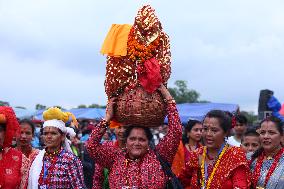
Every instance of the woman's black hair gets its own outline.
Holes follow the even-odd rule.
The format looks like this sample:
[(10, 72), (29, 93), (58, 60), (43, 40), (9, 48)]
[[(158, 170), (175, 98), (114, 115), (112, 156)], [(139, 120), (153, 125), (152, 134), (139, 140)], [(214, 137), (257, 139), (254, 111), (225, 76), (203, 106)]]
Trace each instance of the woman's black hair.
[(231, 120), (230, 116), (225, 113), (224, 111), (218, 110), (212, 110), (210, 111), (206, 114), (206, 115), (204, 119), (208, 117), (209, 118), (214, 118), (218, 119), (220, 125), (222, 129), (225, 133), (228, 133), (230, 131), (231, 127)]
[(275, 124), (277, 129), (282, 137), (283, 135), (283, 122), (278, 118), (273, 116), (269, 116), (271, 117), (268, 117), (260, 122), (260, 126), (266, 121), (270, 121), (274, 123)]
[(2, 127), (5, 132), (6, 130), (6, 124), (4, 123), (0, 123), (0, 127)]
[(191, 131), (193, 127), (197, 124), (202, 124), (200, 121), (196, 120), (192, 120), (190, 119), (187, 123), (185, 127), (184, 136), (183, 135), (182, 140), (183, 144), (185, 144), (189, 142), (189, 136), (188, 138), (187, 133)]
[(153, 135), (150, 129), (151, 128), (141, 126), (139, 125), (129, 125), (131, 126), (127, 126), (125, 131), (124, 134), (125, 139), (127, 139), (133, 129), (136, 128), (143, 129), (149, 142), (151, 142), (153, 138)]
[[(269, 116), (271, 117), (268, 117), (264, 119), (260, 122), (260, 126), (266, 121), (270, 121), (274, 123), (281, 136), (283, 136), (283, 122), (280, 122), (282, 121), (278, 118), (273, 116)], [(256, 150), (252, 156), (252, 160), (253, 160), (260, 156), (264, 150), (263, 147), (261, 147), (257, 150)]]
[(32, 135), (34, 135), (35, 127), (34, 123), (30, 120), (28, 119), (24, 119), (20, 121), (19, 124), (21, 125), (22, 124), (26, 124), (30, 126), (32, 130)]

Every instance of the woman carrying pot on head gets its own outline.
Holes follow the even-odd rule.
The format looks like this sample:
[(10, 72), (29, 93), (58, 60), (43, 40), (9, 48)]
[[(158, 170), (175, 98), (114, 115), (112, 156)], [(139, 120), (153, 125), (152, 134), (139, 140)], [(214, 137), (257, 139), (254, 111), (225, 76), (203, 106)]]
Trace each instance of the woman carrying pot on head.
[(28, 189), (34, 189), (69, 188), (80, 189), (85, 187), (83, 175), (83, 170), (81, 162), (78, 157), (73, 154), (69, 143), (70, 141), (66, 138), (66, 134), (73, 136), (75, 132), (72, 128), (65, 127), (65, 123), (69, 120), (69, 116), (72, 116), (73, 122), (77, 122), (73, 114), (66, 112), (62, 112), (59, 108), (53, 107), (55, 108), (50, 108), (43, 113), (44, 122), (42, 131), (43, 139), (45, 145), (45, 149), (39, 152), (32, 164), (29, 173), (28, 185)]
[(245, 153), (238, 147), (229, 146), (226, 142), (226, 138), (231, 126), (231, 122), (230, 117), (220, 110), (211, 110), (205, 117), (203, 124), (203, 134), (205, 145), (190, 153), (190, 159), (186, 164), (185, 168), (179, 177), (184, 187), (192, 189), (230, 189), (236, 188), (241, 189), (248, 189), (250, 186), (250, 174), (249, 165), (247, 161)]
[(281, 120), (275, 117), (269, 117), (261, 122), (259, 132), (260, 136), (261, 148), (256, 151), (252, 156), (251, 170), (253, 174), (253, 187), (259, 189), (282, 189), (284, 185), (284, 181), (283, 177), (284, 173), (284, 149), (281, 145), (281, 139), (283, 135), (283, 123), (281, 123)]
[[(167, 178), (155, 153), (150, 147), (150, 142), (152, 139), (152, 134), (149, 128), (141, 126), (134, 125), (127, 127), (125, 132), (126, 144), (126, 148), (125, 152), (109, 146), (104, 146), (100, 144), (101, 138), (106, 131), (109, 122), (113, 116), (113, 100), (112, 98), (108, 106), (105, 119), (99, 123), (97, 128), (93, 131), (86, 145), (89, 153), (94, 159), (104, 167), (108, 167), (110, 171), (109, 176), (109, 180), (110, 188), (130, 188), (128, 189), (140, 188), (163, 189), (166, 184)], [(167, 104), (167, 110), (169, 122), (169, 130), (167, 134), (154, 149), (155, 151), (159, 153), (163, 160), (171, 164), (181, 139), (181, 125), (175, 102), (164, 85), (159, 88)]]
[(20, 128), (14, 112), (11, 107), (7, 107), (1, 106), (0, 109), (0, 189), (4, 188), (5, 189), (12, 189), (23, 188), (26, 186), (28, 171), (29, 160), (23, 155), (21, 151), (18, 150), (11, 147), (13, 139), (17, 136)]

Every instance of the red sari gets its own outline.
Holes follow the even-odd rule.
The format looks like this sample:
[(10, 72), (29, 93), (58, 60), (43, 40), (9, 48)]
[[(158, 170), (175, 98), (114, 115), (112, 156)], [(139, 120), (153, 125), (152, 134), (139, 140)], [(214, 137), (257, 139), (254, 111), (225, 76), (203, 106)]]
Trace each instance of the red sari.
[[(248, 189), (250, 185), (250, 172), (249, 165), (244, 152), (238, 147), (234, 147), (230, 146), (225, 152), (221, 158), (218, 166), (214, 175), (210, 186), (208, 187), (211, 189), (231, 189), (235, 188), (244, 189)], [(205, 148), (202, 147), (190, 153), (190, 160), (186, 164), (185, 168), (179, 177), (184, 187), (188, 189), (201, 189), (201, 165), (200, 167), (201, 162), (201, 158)], [(208, 167), (208, 175), (212, 174), (213, 167)]]
[(23, 188), (26, 186), (28, 170), (29, 161), (28, 160), (21, 152), (15, 149), (11, 148), (5, 148), (3, 152), (2, 153), (2, 158), (0, 161), (0, 188), (10, 189), (14, 189)]

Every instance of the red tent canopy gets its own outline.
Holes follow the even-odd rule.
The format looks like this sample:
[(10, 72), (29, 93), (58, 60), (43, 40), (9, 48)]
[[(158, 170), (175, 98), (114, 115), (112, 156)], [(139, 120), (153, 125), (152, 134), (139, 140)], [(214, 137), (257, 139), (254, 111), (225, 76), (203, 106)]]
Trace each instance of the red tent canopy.
[(284, 103), (283, 103), (280, 111), (279, 112), (280, 114), (284, 116)]

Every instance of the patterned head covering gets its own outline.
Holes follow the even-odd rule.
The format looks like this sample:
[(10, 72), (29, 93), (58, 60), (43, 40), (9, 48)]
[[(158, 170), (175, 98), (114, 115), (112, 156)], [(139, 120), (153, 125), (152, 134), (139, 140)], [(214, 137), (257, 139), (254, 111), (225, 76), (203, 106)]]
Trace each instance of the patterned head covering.
[(5, 124), (5, 137), (3, 145), (4, 148), (12, 145), (13, 138), (17, 136), (19, 134), (20, 128), (18, 121), (14, 112), (12, 108), (7, 106), (0, 106), (0, 122), (1, 124)]
[[(74, 137), (76, 134), (74, 130), (72, 128), (68, 127), (65, 126), (65, 123), (68, 122), (70, 116), (71, 116), (73, 124), (77, 127), (78, 123), (75, 117), (72, 113), (68, 112), (62, 112), (61, 109), (60, 109), (56, 107), (51, 107), (43, 113), (44, 122), (43, 127), (44, 128), (48, 126), (53, 127), (55, 127), (62, 131), (63, 133), (68, 134), (72, 137)], [(66, 150), (72, 152), (71, 148), (70, 147), (70, 141), (66, 138), (65, 137), (64, 147)]]

